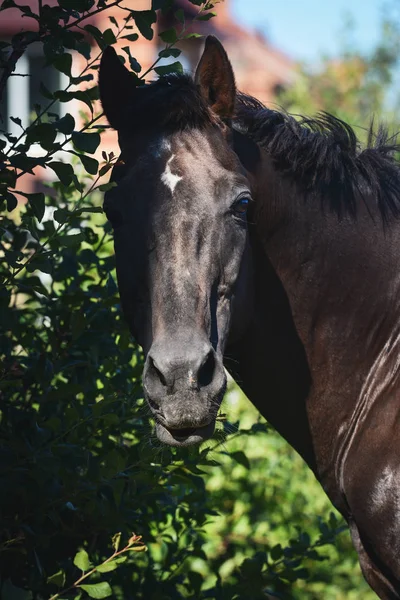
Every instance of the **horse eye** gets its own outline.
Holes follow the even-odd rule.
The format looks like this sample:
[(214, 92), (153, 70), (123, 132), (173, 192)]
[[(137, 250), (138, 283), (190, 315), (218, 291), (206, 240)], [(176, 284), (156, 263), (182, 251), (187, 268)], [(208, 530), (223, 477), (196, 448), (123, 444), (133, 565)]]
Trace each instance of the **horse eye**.
[(250, 201), (251, 200), (247, 197), (242, 197), (237, 200), (236, 200), (232, 207), (234, 213), (241, 216), (246, 214)]

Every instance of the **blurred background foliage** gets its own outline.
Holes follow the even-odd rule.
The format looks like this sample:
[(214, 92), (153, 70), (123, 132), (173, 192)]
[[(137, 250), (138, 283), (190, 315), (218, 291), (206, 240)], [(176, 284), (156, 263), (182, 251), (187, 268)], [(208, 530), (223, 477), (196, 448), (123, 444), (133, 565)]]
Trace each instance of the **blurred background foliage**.
[(384, 122), (397, 133), (400, 98), (399, 91), (393, 86), (398, 79), (398, 71), (400, 51), (400, 23), (393, 15), (393, 19), (386, 18), (382, 21), (380, 39), (375, 47), (363, 52), (353, 45), (352, 36), (355, 24), (351, 19), (344, 23), (342, 38), (342, 51), (336, 56), (322, 56), (317, 65), (313, 64), (300, 64), (298, 74), (294, 84), (277, 96), (277, 104), (292, 113), (311, 116), (321, 110), (334, 114), (354, 127), (358, 138), (365, 144), (367, 137), (366, 133), (372, 118)]
[[(43, 44), (48, 63), (68, 77), (68, 92), (43, 90), (43, 103), (18, 137), (4, 130), (0, 139), (0, 191), (1, 195), (0, 382), (0, 595), (2, 600), (44, 600), (60, 598), (174, 599), (181, 598), (224, 600), (270, 598), (309, 600), (371, 600), (375, 597), (362, 578), (346, 527), (301, 459), (262, 419), (232, 382), (223, 407), (229, 419), (220, 421), (215, 438), (201, 448), (178, 450), (159, 446), (152, 433), (152, 424), (141, 394), (142, 355), (122, 319), (116, 286), (111, 232), (101, 210), (104, 177), (117, 158), (99, 150), (102, 133), (95, 78), (100, 50), (124, 34), (135, 40), (137, 35), (128, 32), (132, 22), (146, 38), (159, 15), (159, 2), (148, 12), (128, 10), (123, 23), (110, 20), (109, 30), (92, 32), (101, 49), (93, 52), (78, 29), (68, 26), (79, 20), (83, 27), (89, 10), (104, 11), (111, 2), (104, 0), (61, 0), (33, 14), (39, 25), (36, 33), (26, 32), (0, 44), (3, 80), (31, 42)], [(381, 44), (367, 57), (348, 47), (338, 59), (323, 59), (317, 71), (303, 65), (294, 84), (276, 100), (287, 109), (304, 114), (326, 109), (360, 128), (361, 136), (372, 112), (395, 121), (388, 97), (400, 50), (397, 24), (388, 21), (383, 28)], [(22, 176), (48, 166), (56, 176), (43, 192), (27, 193), (19, 187)], [(55, 102), (77, 100), (90, 109), (79, 126), (70, 112), (61, 117), (51, 111)], [(86, 83), (84, 92), (75, 89), (68, 51), (73, 49), (88, 61), (78, 83)], [(187, 32), (179, 26), (163, 38), (169, 51)], [(202, 18), (213, 18), (213, 2), (192, 1)], [(14, 6), (13, 0), (4, 0), (0, 14)], [(135, 70), (134, 43), (128, 60)]]

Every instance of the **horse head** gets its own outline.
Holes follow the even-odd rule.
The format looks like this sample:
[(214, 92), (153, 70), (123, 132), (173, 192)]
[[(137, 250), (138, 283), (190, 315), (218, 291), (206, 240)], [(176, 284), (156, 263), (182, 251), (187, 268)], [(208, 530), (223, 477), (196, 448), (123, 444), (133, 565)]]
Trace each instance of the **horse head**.
[(249, 300), (246, 283), (250, 268), (247, 234), (247, 215), (252, 199), (252, 185), (247, 172), (234, 150), (234, 137), (230, 124), (234, 112), (236, 91), (233, 71), (224, 49), (217, 39), (209, 36), (194, 78), (182, 75), (169, 75), (147, 85), (137, 86), (133, 76), (122, 64), (111, 47), (104, 52), (99, 75), (101, 102), (110, 124), (118, 131), (121, 157), (111, 176), (117, 185), (106, 193), (105, 212), (113, 227), (118, 281), (122, 307), (132, 333), (144, 350), (145, 362), (143, 377), (144, 393), (155, 419), (157, 438), (170, 445), (183, 446), (201, 442), (213, 434), (216, 418), (226, 387), (223, 354), (229, 338), (240, 336)]

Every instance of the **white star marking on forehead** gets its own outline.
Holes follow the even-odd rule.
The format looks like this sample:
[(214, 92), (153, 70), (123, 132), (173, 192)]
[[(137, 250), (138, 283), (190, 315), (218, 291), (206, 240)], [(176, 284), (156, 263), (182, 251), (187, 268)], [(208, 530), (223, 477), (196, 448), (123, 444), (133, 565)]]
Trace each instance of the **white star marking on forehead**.
[(173, 159), (175, 155), (173, 153), (171, 156), (167, 161), (165, 170), (161, 177), (161, 181), (171, 190), (172, 194), (177, 184), (182, 178), (183, 177), (173, 174), (171, 171), (170, 163)]

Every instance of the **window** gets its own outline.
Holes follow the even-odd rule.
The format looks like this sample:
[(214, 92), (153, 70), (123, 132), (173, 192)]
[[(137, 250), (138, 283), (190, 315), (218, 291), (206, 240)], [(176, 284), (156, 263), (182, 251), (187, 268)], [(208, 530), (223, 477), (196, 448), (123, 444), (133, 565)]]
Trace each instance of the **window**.
[[(4, 130), (13, 135), (20, 136), (21, 130), (18, 124), (11, 121), (10, 117), (20, 118), (23, 127), (27, 126), (36, 116), (35, 106), (45, 108), (50, 101), (43, 96), (40, 91), (41, 82), (50, 92), (65, 88), (69, 79), (51, 66), (46, 66), (46, 61), (42, 51), (42, 44), (32, 44), (19, 60), (15, 71), (16, 75), (12, 75), (9, 79), (0, 105), (0, 129)], [(51, 111), (61, 116), (65, 113), (64, 105), (58, 102), (52, 106)]]

